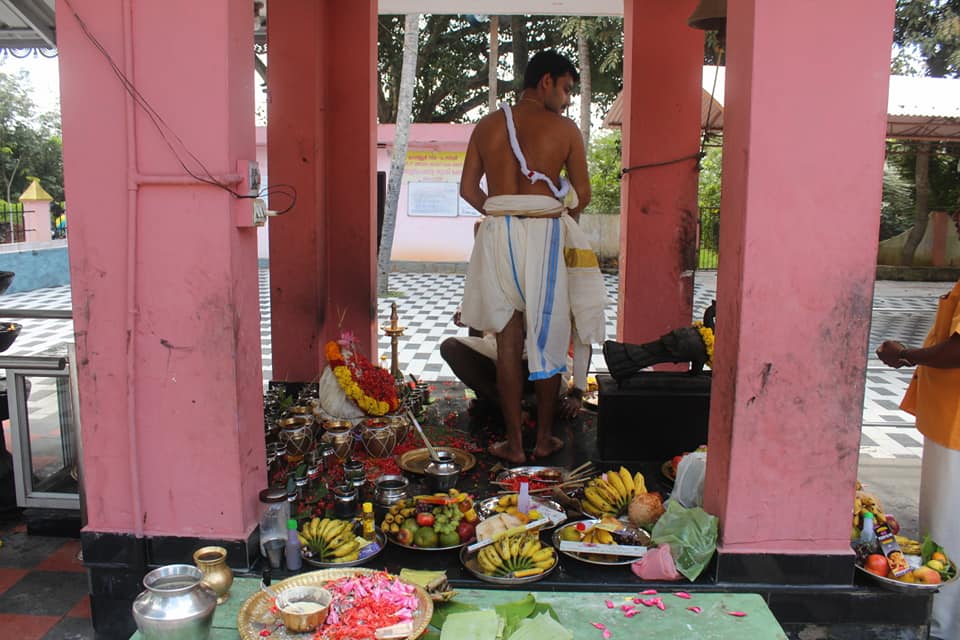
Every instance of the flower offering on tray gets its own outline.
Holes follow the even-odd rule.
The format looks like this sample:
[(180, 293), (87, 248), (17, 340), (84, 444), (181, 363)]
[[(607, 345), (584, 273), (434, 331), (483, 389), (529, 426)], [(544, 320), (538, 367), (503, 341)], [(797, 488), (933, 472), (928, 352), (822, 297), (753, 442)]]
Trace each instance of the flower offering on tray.
[[(344, 395), (355, 403), (358, 408), (367, 415), (380, 416), (396, 411), (400, 405), (397, 393), (396, 382), (391, 374), (387, 370), (373, 364), (359, 350), (354, 337), (349, 333), (343, 333), (339, 340), (327, 342), (325, 350), (329, 365), (337, 384)], [(327, 405), (321, 397), (321, 402), (327, 410)]]

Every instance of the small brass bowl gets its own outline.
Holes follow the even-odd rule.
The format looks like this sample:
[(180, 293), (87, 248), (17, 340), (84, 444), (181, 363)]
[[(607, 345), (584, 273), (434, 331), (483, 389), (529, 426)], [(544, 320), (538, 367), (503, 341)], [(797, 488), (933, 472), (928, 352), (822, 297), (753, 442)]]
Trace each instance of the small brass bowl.
[(276, 602), (282, 621), (287, 630), (298, 633), (314, 631), (323, 624), (327, 617), (332, 599), (331, 593), (325, 589), (319, 587), (303, 586), (299, 586), (285, 589), (277, 595)]

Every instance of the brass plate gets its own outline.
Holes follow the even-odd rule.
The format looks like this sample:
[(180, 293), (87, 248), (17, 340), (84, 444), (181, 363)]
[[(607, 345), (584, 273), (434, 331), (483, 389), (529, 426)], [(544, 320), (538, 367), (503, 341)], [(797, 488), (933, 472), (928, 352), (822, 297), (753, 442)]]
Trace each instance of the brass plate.
[(581, 522), (588, 527), (592, 526), (601, 521), (598, 519), (587, 519), (580, 521), (569, 523), (562, 527), (556, 528), (552, 536), (552, 541), (553, 545), (558, 552), (580, 561), (592, 564), (608, 566), (625, 565), (629, 565), (641, 558), (632, 556), (623, 556), (608, 554), (590, 554), (561, 550), (560, 547), (561, 540), (560, 535), (560, 531), (567, 526), (575, 526)]
[[(424, 469), (430, 461), (429, 453), (426, 448), (421, 448), (408, 451), (401, 454), (398, 460), (398, 464), (403, 470), (420, 475), (424, 475)], [(461, 473), (466, 472), (473, 468), (476, 463), (476, 459), (474, 455), (461, 449), (450, 447), (439, 446), (434, 448), (438, 451), (443, 451), (451, 453), (454, 457), (455, 461), (461, 465)]]
[[(239, 610), (237, 621), (238, 630), (242, 640), (263, 640), (259, 633), (264, 630), (270, 631), (270, 640), (314, 640), (315, 632), (294, 633), (277, 624), (278, 616), (271, 612), (272, 605), (270, 597), (261, 590), (249, 597)], [(353, 569), (325, 569), (302, 574), (282, 581), (271, 586), (274, 591), (279, 592), (286, 588), (294, 586), (311, 586), (322, 587), (329, 581), (351, 576), (378, 573), (372, 569), (355, 568)], [(426, 630), (433, 615), (433, 601), (421, 587), (414, 585), (419, 607), (413, 617), (413, 633), (407, 637), (411, 640), (419, 637)]]

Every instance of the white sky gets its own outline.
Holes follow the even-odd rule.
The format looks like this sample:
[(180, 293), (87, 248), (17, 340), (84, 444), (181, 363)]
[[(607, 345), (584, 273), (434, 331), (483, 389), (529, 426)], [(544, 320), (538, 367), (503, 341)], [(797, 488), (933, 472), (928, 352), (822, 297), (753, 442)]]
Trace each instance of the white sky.
[(0, 55), (0, 72), (15, 75), (21, 70), (26, 70), (30, 78), (30, 84), (27, 88), (30, 95), (40, 112), (53, 111), (59, 111), (59, 75), (57, 58), (48, 59), (38, 55), (30, 54), (27, 58), (17, 59), (4, 50)]

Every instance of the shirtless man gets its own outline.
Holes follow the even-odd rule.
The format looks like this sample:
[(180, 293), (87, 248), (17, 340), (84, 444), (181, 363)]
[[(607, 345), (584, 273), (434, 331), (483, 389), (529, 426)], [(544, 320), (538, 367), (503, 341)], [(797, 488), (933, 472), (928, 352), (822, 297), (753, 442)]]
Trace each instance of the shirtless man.
[[(529, 62), (524, 79), (524, 89), (518, 102), (488, 115), (477, 124), (469, 142), (461, 178), (461, 196), (476, 209), (487, 214), (481, 225), (465, 286), (463, 320), (472, 327), (497, 333), (496, 383), (506, 426), (506, 440), (492, 444), (489, 452), (514, 464), (526, 462), (521, 436), (522, 357), (525, 325), (531, 374), (537, 398), (537, 437), (533, 456), (544, 457), (563, 447), (563, 441), (552, 435), (560, 378), (555, 359), (537, 371), (538, 355), (534, 350), (546, 342), (545, 324), (561, 325), (560, 315), (567, 314), (567, 329), (564, 343), (569, 346), (570, 310), (566, 281), (550, 280), (546, 285), (534, 281), (555, 276), (557, 258), (553, 248), (546, 252), (532, 238), (568, 236), (569, 230), (555, 221), (566, 213), (576, 219), (591, 197), (584, 145), (577, 124), (560, 114), (570, 103), (572, 91), (580, 75), (569, 60), (553, 51), (539, 53)], [(542, 196), (538, 202), (554, 202), (557, 206), (535, 210), (491, 207), (497, 196)], [(562, 300), (554, 308), (536, 309), (543, 319), (530, 318), (531, 301), (538, 296), (552, 302), (555, 293)], [(507, 279), (500, 270), (507, 261), (513, 276)], [(489, 193), (484, 192), (479, 181), (485, 174)], [(485, 248), (492, 242), (501, 246), (494, 252)], [(542, 252), (544, 269), (535, 267)], [(567, 194), (571, 188), (576, 193), (572, 201)], [(564, 262), (562, 245), (558, 262)], [(560, 175), (565, 169), (569, 184)], [(526, 258), (536, 252), (533, 263)]]

